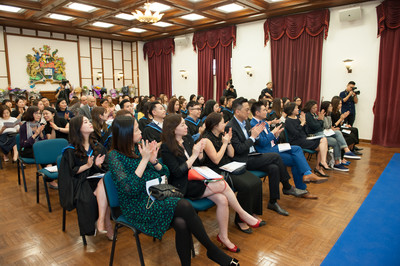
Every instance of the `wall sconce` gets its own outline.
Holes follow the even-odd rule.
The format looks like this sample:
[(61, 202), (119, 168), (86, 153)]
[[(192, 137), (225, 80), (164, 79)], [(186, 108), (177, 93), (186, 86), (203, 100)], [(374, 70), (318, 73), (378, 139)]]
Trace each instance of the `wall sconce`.
[(180, 72), (182, 78), (187, 79), (188, 74), (186, 70), (182, 70), (178, 71)]
[(102, 72), (97, 72), (97, 75), (96, 80), (100, 80), (102, 77)]
[(343, 60), (343, 61), (348, 72), (348, 73), (352, 73), (352, 69), (351, 68), (352, 62), (355, 60), (349, 59), (345, 59), (347, 60)]
[(123, 73), (118, 73), (117, 78), (118, 81), (120, 81), (123, 77), (124, 76)]
[(246, 74), (250, 76), (251, 78), (253, 74), (252, 71), (252, 67), (250, 66), (245, 66), (244, 68), (246, 72)]

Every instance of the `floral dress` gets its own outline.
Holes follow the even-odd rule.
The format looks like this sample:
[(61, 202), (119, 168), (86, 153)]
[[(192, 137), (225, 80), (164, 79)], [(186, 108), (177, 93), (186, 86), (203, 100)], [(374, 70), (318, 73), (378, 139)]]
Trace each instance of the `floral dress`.
[(146, 181), (158, 178), (164, 175), (169, 176), (168, 168), (162, 164), (162, 168), (159, 172), (153, 167), (151, 163), (148, 163), (142, 177), (138, 177), (135, 172), (142, 158), (137, 149), (135, 149), (135, 153), (140, 157), (136, 159), (128, 157), (114, 150), (109, 153), (109, 168), (112, 174), (112, 177), (118, 192), (118, 196), (122, 213), (127, 219), (131, 223), (139, 230), (146, 234), (160, 239), (169, 228), (174, 215), (175, 210), (177, 203), (180, 199), (171, 197), (163, 200), (155, 200), (150, 208), (146, 208), (148, 201), (148, 195), (146, 191)]

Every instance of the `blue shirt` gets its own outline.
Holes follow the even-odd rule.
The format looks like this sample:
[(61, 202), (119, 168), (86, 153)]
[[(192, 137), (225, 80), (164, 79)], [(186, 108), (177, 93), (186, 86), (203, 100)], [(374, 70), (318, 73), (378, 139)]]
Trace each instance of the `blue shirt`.
[(345, 102), (344, 103), (343, 99), (346, 98), (349, 93), (345, 90), (346, 91), (342, 91), (339, 96), (342, 98), (342, 104), (341, 113), (346, 113), (344, 112), (350, 111), (351, 114), (355, 114), (356, 113), (354, 100), (354, 96), (349, 97), (347, 101)]

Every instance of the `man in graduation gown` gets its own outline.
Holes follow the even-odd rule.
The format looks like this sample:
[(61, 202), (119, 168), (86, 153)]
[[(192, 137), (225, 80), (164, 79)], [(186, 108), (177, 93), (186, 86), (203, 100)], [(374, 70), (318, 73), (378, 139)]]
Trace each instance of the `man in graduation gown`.
[(234, 113), (232, 109), (232, 104), (235, 99), (236, 98), (232, 96), (228, 96), (226, 100), (226, 105), (222, 110), (223, 117), (225, 122), (229, 122), (233, 117)]
[(166, 115), (166, 112), (163, 106), (158, 102), (151, 102), (149, 108), (148, 112), (153, 118), (152, 122), (146, 125), (143, 132), (142, 136), (144, 140), (148, 140), (150, 142), (154, 140), (159, 144), (157, 145), (161, 145), (161, 136), (163, 124), (163, 121)]
[(188, 134), (190, 134), (195, 141), (199, 138), (201, 132), (198, 131), (200, 131), (201, 123), (200, 117), (201, 113), (201, 105), (197, 102), (192, 101), (187, 105), (188, 115), (185, 119), (185, 122), (188, 128)]

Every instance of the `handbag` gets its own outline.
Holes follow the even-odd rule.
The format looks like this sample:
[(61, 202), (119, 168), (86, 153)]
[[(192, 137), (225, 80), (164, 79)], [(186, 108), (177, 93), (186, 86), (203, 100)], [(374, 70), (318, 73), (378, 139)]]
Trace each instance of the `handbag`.
[(245, 173), (246, 171), (246, 165), (244, 165), (240, 167), (231, 172), (231, 174), (236, 175), (240, 175)]
[(182, 192), (177, 188), (174, 186), (170, 184), (160, 184), (153, 186), (149, 187), (149, 191), (151, 196), (158, 200), (164, 200), (165, 198), (172, 197), (183, 198), (184, 196)]

